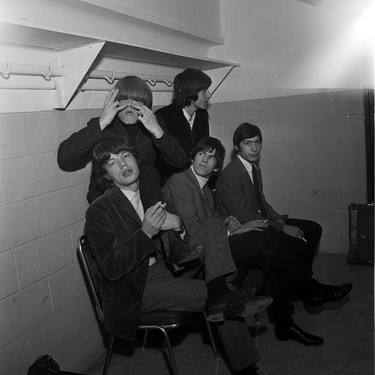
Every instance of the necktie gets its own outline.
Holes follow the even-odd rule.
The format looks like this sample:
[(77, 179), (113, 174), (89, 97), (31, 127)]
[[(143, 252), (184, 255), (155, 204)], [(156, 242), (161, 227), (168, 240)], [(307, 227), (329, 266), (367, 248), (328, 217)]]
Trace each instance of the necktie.
[(131, 200), (135, 203), (133, 205), (135, 209), (141, 220), (142, 222), (144, 218), (144, 211), (143, 206), (140, 199), (139, 189), (134, 195), (133, 199)]
[(263, 202), (261, 198), (261, 194), (258, 180), (256, 171), (256, 167), (253, 163), (252, 165), (252, 170), (253, 184), (255, 189), (257, 200), (259, 212), (260, 212), (262, 216), (266, 218), (267, 217), (266, 214)]

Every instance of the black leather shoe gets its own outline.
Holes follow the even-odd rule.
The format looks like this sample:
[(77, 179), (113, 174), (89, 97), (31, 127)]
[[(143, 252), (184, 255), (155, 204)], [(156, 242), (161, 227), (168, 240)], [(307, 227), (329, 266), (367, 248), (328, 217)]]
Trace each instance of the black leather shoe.
[(255, 297), (249, 297), (237, 291), (230, 290), (223, 295), (207, 299), (205, 309), (207, 320), (215, 322), (223, 321), (225, 318), (234, 317), (244, 317), (252, 315), (266, 309), (272, 302), (272, 298), (267, 296)]
[(305, 298), (305, 302), (311, 307), (318, 307), (327, 302), (337, 301), (343, 298), (351, 291), (353, 287), (352, 283), (347, 283), (340, 285), (334, 286), (326, 285), (318, 283), (319, 286), (315, 290), (309, 297)]
[(275, 334), (277, 339), (282, 341), (293, 340), (297, 341), (304, 345), (313, 346), (322, 345), (324, 341), (322, 338), (308, 333), (304, 331), (298, 326), (294, 323), (286, 327), (281, 327), (277, 325), (275, 327)]

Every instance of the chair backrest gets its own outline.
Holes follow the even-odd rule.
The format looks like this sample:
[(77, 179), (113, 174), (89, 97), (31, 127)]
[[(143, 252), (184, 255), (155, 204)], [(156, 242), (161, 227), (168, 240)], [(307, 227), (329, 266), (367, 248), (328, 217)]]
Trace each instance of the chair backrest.
[(98, 277), (93, 273), (94, 265), (96, 261), (92, 252), (89, 241), (86, 235), (82, 235), (78, 240), (77, 252), (83, 268), (90, 291), (95, 304), (95, 307), (99, 318), (103, 323), (103, 316), (102, 305), (100, 295), (100, 285)]

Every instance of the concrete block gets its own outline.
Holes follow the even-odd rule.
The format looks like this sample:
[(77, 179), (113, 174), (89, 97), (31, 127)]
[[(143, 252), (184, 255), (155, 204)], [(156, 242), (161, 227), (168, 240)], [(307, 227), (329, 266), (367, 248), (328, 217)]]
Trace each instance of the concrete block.
[(338, 102), (337, 95), (334, 91), (329, 93), (319, 93), (307, 95), (300, 95), (292, 96), (288, 97), (290, 118), (310, 118), (337, 115), (338, 111)]
[(70, 231), (67, 227), (65, 229), (31, 242), (14, 250), (14, 254), (18, 275), (21, 289), (35, 282), (44, 278), (53, 273), (74, 262), (75, 260), (72, 247)]
[(338, 112), (340, 115), (357, 114), (362, 114), (364, 111), (363, 106), (364, 108), (364, 99), (362, 90), (351, 90), (349, 91), (341, 91), (337, 93), (338, 101)]
[(79, 111), (75, 110), (67, 110), (69, 111), (57, 112), (54, 115), (56, 123), (59, 133), (59, 142), (61, 142), (68, 138), (71, 134), (81, 129), (80, 128)]
[(264, 121), (285, 119), (289, 118), (288, 105), (288, 98), (284, 97), (278, 98), (271, 98), (254, 100), (244, 101), (244, 108), (245, 118), (251, 118), (257, 121)]
[(13, 257), (12, 251), (8, 251), (0, 254), (0, 300), (18, 291), (18, 282), (17, 278), (15, 265)]
[(262, 166), (267, 165), (288, 165), (292, 164), (292, 145), (287, 143), (277, 144), (273, 143), (271, 144), (267, 143), (265, 144), (263, 143), (261, 156), (261, 160)]
[(30, 150), (31, 154), (53, 151), (57, 150), (59, 143), (59, 132), (57, 127), (58, 123), (56, 120), (56, 112), (48, 111), (49, 112), (28, 113), (24, 115), (28, 138)]
[(86, 210), (88, 206), (86, 199), (87, 187), (86, 183), (54, 192), (38, 197), (37, 199), (42, 230), (43, 234), (48, 234), (52, 232), (76, 223), (84, 219)]
[(0, 346), (9, 342), (21, 334), (25, 332), (49, 316), (52, 311), (47, 281), (45, 280), (20, 291), (20, 292), (5, 299), (0, 302)]
[(313, 123), (313, 119), (309, 118), (302, 118), (300, 119), (278, 120), (273, 120), (268, 122), (268, 126), (269, 140), (272, 143), (287, 143), (309, 141), (313, 140), (315, 136), (314, 133)]
[(347, 210), (326, 211), (320, 210), (315, 212), (320, 216), (318, 221), (323, 228), (324, 232), (334, 232), (339, 233), (347, 231), (348, 225), (348, 215)]
[(30, 357), (33, 358), (45, 353), (55, 353), (83, 332), (79, 304), (77, 300), (76, 302), (53, 314), (41, 322), (30, 329), (26, 334), (26, 340)]
[(55, 151), (46, 153), (6, 160), (0, 162), (0, 180), (4, 201), (6, 203), (11, 203), (36, 196), (62, 188), (62, 183), (61, 178), (57, 164)]
[(27, 138), (26, 127), (25, 127), (23, 115), (17, 114), (0, 114), (0, 159), (7, 159), (11, 158), (24, 156), (29, 153), (29, 148)]
[(41, 229), (37, 211), (36, 202), (33, 200), (27, 200), (19, 203), (8, 205), (0, 208), (0, 252), (13, 248), (33, 240), (41, 236)]
[(355, 140), (364, 139), (364, 122), (363, 115), (349, 115), (347, 116), (341, 116), (323, 117), (314, 119), (313, 127), (315, 135), (315, 140), (325, 140), (323, 141), (333, 140), (337, 141), (338, 140), (350, 139)]
[(78, 262), (76, 262), (60, 270), (50, 276), (49, 281), (52, 302), (54, 311), (56, 311), (69, 304), (73, 301), (78, 299), (81, 295), (87, 291), (83, 275)]
[(294, 143), (291, 148), (293, 164), (300, 165), (314, 165), (318, 164), (319, 155), (316, 153), (320, 151), (319, 147), (317, 147), (316, 143), (308, 142), (304, 142), (302, 143)]
[(294, 195), (295, 189), (289, 188), (264, 188), (264, 194), (268, 203), (273, 207), (275, 211), (281, 213), (279, 214), (284, 214), (289, 213), (293, 206), (294, 202)]
[(91, 163), (91, 162), (86, 165), (86, 167), (77, 171), (71, 172), (65, 172), (61, 170), (60, 170), (62, 181), (64, 187), (68, 187), (80, 184), (86, 183), (88, 184), (90, 180), (91, 172), (92, 168)]
[(300, 166), (272, 166), (269, 168), (270, 174), (271, 187), (309, 187), (316, 186), (316, 175), (315, 166), (303, 165), (305, 166)]
[(342, 232), (330, 232), (324, 230), (323, 235), (321, 240), (319, 253), (331, 254), (335, 254), (346, 255), (349, 249), (349, 238), (348, 231), (343, 230)]
[(27, 349), (26, 343), (24, 335), (21, 335), (5, 345), (0, 347), (0, 373), (6, 375), (15, 375), (26, 374), (29, 366), (28, 354)]
[(361, 165), (322, 165), (317, 167), (317, 186), (328, 187), (359, 188), (364, 187), (366, 183), (365, 172), (365, 167)]

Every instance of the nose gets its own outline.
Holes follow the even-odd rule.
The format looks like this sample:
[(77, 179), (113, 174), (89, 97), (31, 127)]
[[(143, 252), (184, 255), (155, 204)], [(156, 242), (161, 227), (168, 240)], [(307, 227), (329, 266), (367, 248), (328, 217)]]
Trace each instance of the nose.
[(123, 157), (121, 157), (120, 160), (120, 164), (121, 168), (125, 167), (126, 165), (126, 159)]
[(202, 161), (205, 163), (207, 163), (208, 157), (208, 155), (204, 154), (206, 155), (203, 155)]
[(207, 89), (206, 93), (207, 99), (210, 99), (212, 96), (211, 92)]
[(257, 147), (254, 141), (253, 143), (252, 141), (251, 146), (250, 148), (252, 152), (256, 152), (257, 151)]

